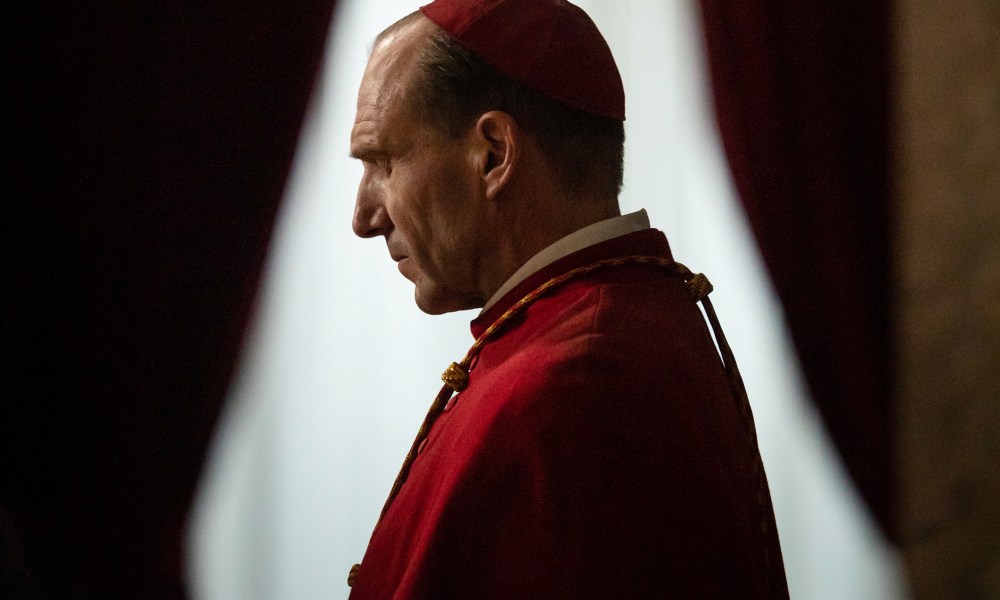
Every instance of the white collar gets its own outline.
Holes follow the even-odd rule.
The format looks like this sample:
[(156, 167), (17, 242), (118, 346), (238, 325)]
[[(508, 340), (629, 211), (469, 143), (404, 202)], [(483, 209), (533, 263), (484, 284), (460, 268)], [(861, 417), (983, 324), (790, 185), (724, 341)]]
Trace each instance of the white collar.
[(531, 275), (552, 263), (574, 252), (611, 239), (650, 228), (648, 214), (642, 209), (632, 213), (603, 220), (580, 229), (560, 239), (539, 252), (527, 261), (499, 288), (482, 309), (481, 314), (487, 310), (515, 287)]

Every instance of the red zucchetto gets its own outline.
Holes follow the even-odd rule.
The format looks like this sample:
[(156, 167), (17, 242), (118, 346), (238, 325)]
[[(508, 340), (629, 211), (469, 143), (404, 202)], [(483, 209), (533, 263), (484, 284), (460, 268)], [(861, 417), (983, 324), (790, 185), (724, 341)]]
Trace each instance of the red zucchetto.
[(624, 89), (619, 72), (609, 47), (594, 23), (582, 9), (564, 0), (437, 0), (420, 8), (424, 15), (481, 59), (507, 76), (552, 99), (590, 114), (623, 121), (625, 117)]

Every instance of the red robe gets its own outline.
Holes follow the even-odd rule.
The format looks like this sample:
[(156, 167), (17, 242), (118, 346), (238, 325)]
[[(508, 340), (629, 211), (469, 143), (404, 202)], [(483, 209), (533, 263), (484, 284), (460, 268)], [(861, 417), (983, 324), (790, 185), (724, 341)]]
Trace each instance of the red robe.
[[(680, 276), (650, 264), (604, 268), (559, 286), (531, 305), (484, 348), (472, 368), (468, 388), (456, 395), (431, 430), (403, 486), (373, 534), (352, 591), (352, 600), (400, 598), (452, 599), (707, 598), (733, 599), (788, 598), (781, 555), (769, 496), (759, 503), (753, 451), (703, 317)], [(662, 232), (647, 230), (609, 240), (570, 255), (533, 274), (471, 324), (475, 337), (522, 296), (555, 275), (605, 258), (636, 254), (671, 257)]]

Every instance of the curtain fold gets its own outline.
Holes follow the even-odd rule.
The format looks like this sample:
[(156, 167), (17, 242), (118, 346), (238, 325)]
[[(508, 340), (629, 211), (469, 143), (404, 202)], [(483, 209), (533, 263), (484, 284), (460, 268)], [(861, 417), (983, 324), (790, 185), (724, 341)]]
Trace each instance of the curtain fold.
[(15, 64), (2, 75), (11, 104), (3, 128), (15, 158), (8, 164), (4, 224), (4, 277), (10, 306), (5, 322), (6, 380), (0, 418), (0, 543), (0, 596), (34, 590), (41, 598), (178, 598), (184, 595), (179, 558), (185, 520), (208, 441), (235, 364), (308, 99), (321, 58), (334, 0), (314, 0), (285, 4), (246, 0), (237, 3), (156, 2), (48, 7), (44, 2), (6, 8), (18, 32), (8, 41)]
[(719, 128), (735, 184), (783, 307), (812, 395), (850, 474), (885, 532), (895, 539), (891, 461), (893, 353), (889, 310), (892, 276), (890, 251), (889, 116), (889, 5), (885, 2), (828, 3), (815, 0), (750, 0), (738, 3), (700, 0)]

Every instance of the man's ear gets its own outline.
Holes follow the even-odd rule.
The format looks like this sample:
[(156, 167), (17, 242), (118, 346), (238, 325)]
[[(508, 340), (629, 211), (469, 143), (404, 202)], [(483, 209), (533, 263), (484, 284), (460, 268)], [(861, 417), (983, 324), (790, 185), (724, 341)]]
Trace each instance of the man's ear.
[(489, 111), (480, 116), (475, 126), (475, 131), (482, 160), (480, 164), (487, 200), (493, 200), (508, 182), (516, 170), (521, 154), (521, 132), (515, 120), (507, 113), (500, 111)]

